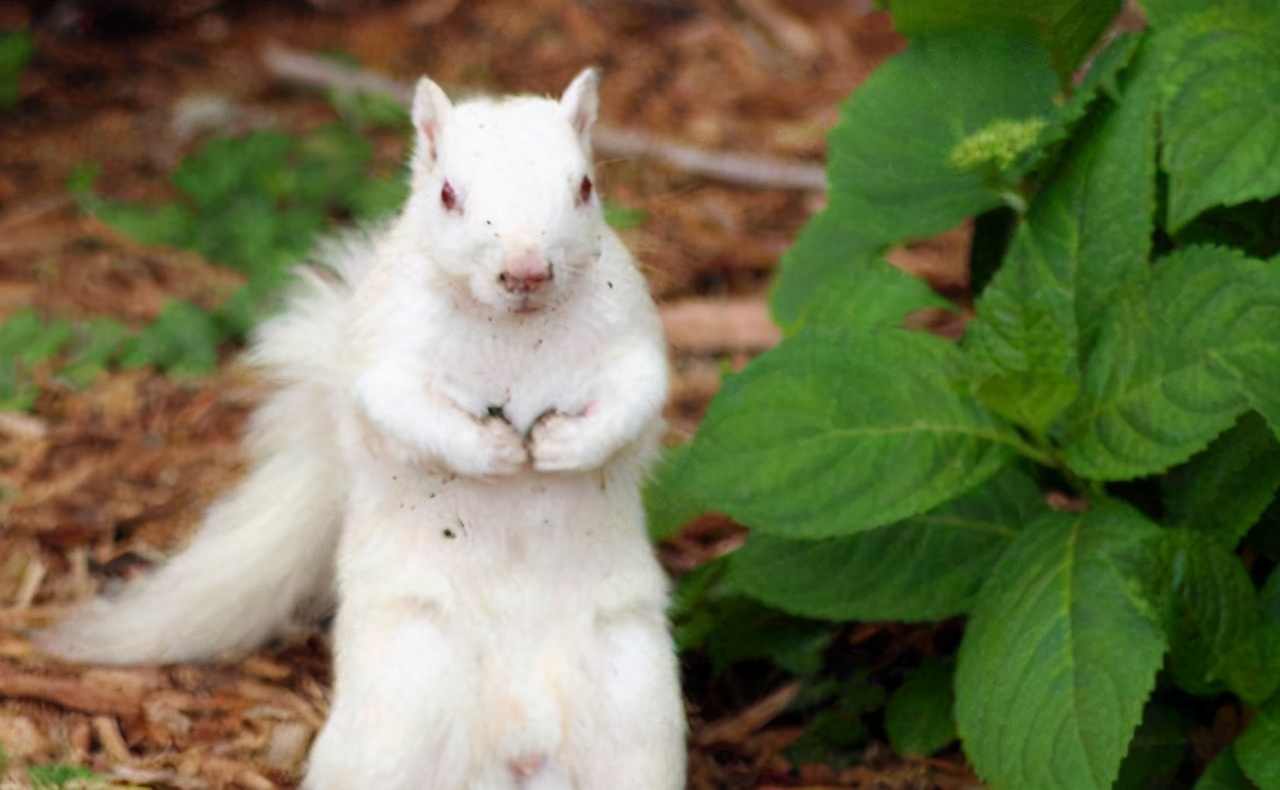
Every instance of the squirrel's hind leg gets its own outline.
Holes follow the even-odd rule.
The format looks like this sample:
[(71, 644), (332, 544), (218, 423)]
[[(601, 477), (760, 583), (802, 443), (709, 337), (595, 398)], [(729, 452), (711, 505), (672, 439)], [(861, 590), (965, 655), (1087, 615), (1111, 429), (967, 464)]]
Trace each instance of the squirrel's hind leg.
[(483, 787), (485, 783), (476, 776), (475, 707), (479, 690), (476, 680), (476, 662), (469, 645), (438, 624), (430, 605), (403, 600), (362, 607), (343, 605), (335, 627), (335, 694), (329, 718), (313, 745), (303, 786), (307, 790), (457, 790)]
[(601, 624), (570, 704), (566, 759), (573, 767), (577, 790), (684, 790), (687, 758), (685, 714), (676, 656), (662, 611), (632, 612)]

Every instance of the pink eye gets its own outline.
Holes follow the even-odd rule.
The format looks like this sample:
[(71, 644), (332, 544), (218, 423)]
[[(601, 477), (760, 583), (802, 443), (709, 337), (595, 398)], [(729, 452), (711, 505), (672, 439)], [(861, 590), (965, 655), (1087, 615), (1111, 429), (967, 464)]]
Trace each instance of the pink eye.
[(593, 189), (593, 185), (589, 177), (584, 176), (579, 186), (575, 202), (577, 206), (581, 206), (587, 203), (591, 197)]
[(445, 181), (442, 187), (440, 195), (441, 203), (446, 210), (452, 212), (459, 212), (461, 208), (456, 192), (448, 181)]

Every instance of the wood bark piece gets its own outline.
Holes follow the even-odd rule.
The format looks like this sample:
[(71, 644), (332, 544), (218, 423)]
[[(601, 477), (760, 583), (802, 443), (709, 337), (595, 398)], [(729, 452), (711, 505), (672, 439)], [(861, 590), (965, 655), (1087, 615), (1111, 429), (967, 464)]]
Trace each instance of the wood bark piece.
[(772, 320), (765, 300), (761, 297), (720, 298), (693, 298), (668, 302), (660, 306), (660, 312), (670, 345), (678, 352), (704, 355), (731, 352), (761, 352), (776, 346), (781, 339), (781, 331)]
[(758, 25), (767, 31), (770, 36), (793, 56), (807, 63), (817, 62), (823, 52), (822, 41), (801, 19), (774, 0), (737, 0), (737, 5)]
[[(821, 191), (826, 189), (825, 167), (817, 164), (800, 163), (768, 157), (750, 156), (708, 151), (654, 137), (637, 131), (618, 129), (599, 123), (592, 134), (598, 153), (614, 157), (651, 157), (689, 172), (730, 183), (753, 187)], [(412, 85), (373, 72), (333, 63), (317, 57), (278, 45), (268, 45), (260, 55), (268, 71), (277, 77), (309, 85), (382, 94), (406, 106), (412, 101)]]
[(155, 670), (90, 669), (76, 677), (57, 676), (13, 670), (10, 665), (0, 664), (0, 697), (17, 697), (47, 701), (69, 709), (88, 713), (134, 718), (141, 714), (143, 700), (147, 692), (167, 685), (167, 681)]

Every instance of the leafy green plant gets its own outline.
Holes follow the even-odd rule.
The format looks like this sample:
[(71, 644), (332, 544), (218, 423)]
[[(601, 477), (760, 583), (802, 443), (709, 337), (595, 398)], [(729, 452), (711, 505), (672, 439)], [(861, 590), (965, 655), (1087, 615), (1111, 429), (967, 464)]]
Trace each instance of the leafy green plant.
[(15, 106), (21, 98), (19, 80), (22, 72), (34, 51), (34, 43), (29, 33), (22, 31), (0, 31), (0, 110)]
[[(241, 339), (268, 308), (286, 276), (288, 267), (303, 257), (319, 234), (329, 229), (338, 217), (371, 222), (397, 209), (406, 197), (407, 187), (400, 177), (371, 178), (368, 172), (373, 156), (369, 140), (341, 125), (329, 125), (298, 138), (274, 132), (254, 132), (242, 138), (213, 140), (181, 163), (170, 180), (183, 196), (179, 200), (156, 206), (107, 200), (92, 192), (98, 169), (85, 167), (72, 175), (67, 185), (82, 207), (113, 227), (141, 241), (196, 250), (213, 261), (245, 272), (248, 282), (211, 313), (184, 302), (171, 301), (153, 323), (132, 334), (116, 323), (101, 318), (86, 325), (88, 341), (72, 354), (60, 374), (82, 386), (116, 360), (125, 367), (148, 365), (179, 375), (207, 373), (216, 366), (220, 343)], [(0, 404), (11, 408), (29, 406), (35, 390), (27, 388), (23, 400)], [(0, 366), (0, 398), (4, 393), (4, 368)]]
[[(1248, 724), (1232, 745), (1205, 767), (1196, 787), (1280, 788), (1280, 438), (1280, 146), (1280, 4), (1270, 0), (1146, 0), (1149, 28), (1095, 44), (1120, 8), (1119, 0), (1056, 0), (1030, 5), (981, 0), (885, 0), (910, 45), (849, 98), (829, 142), (830, 201), (784, 257), (771, 300), (787, 339), (726, 381), (693, 441), (665, 459), (647, 496), (657, 537), (704, 510), (723, 511), (753, 529), (745, 546), (726, 559), (722, 590), (806, 619), (921, 622), (968, 616), (950, 686), (934, 675), (905, 685), (886, 712), (886, 731), (903, 751), (921, 751), (945, 742), (945, 688), (954, 690), (954, 720), (966, 754), (986, 783), (1003, 790), (1151, 787), (1195, 777), (1185, 744), (1201, 697), (1238, 706)], [(946, 230), (973, 218), (975, 315), (959, 345), (900, 328), (908, 313), (939, 303), (922, 283), (882, 261), (887, 248)], [(914, 694), (931, 714), (900, 720)]]

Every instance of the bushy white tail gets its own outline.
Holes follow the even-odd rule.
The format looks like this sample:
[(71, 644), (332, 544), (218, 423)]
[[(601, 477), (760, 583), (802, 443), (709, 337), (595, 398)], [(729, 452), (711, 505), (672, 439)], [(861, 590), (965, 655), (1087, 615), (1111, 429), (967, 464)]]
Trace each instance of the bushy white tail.
[(373, 255), (367, 240), (350, 238), (323, 251), (331, 271), (305, 270), (283, 313), (262, 325), (248, 355), (279, 388), (255, 411), (247, 438), (251, 464), (247, 476), (211, 507), (189, 547), (148, 577), (125, 588), (120, 594), (92, 600), (50, 631), (36, 636), (39, 648), (67, 659), (115, 664), (190, 661), (247, 651), (264, 642), (306, 602), (329, 594), (347, 487), (347, 475), (337, 438), (339, 410), (350, 407), (344, 397), (337, 360), (354, 284), (362, 277)]

